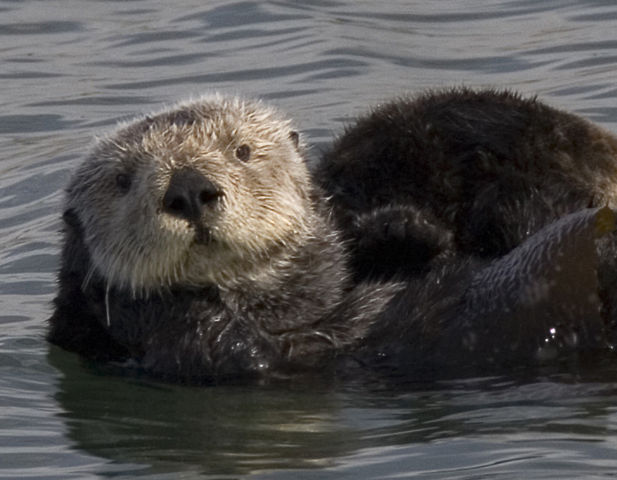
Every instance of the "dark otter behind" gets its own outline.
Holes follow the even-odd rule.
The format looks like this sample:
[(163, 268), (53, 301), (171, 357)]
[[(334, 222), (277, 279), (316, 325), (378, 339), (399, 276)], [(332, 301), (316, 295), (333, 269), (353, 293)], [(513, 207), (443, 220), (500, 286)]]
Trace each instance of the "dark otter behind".
[[(100, 361), (130, 361), (151, 375), (177, 381), (217, 381), (225, 378), (286, 376), (308, 371), (324, 375), (328, 371), (348, 374), (377, 369), (413, 375), (418, 369), (447, 367), (449, 372), (467, 366), (526, 364), (581, 351), (609, 349), (599, 315), (596, 279), (596, 239), (612, 228), (613, 215), (610, 210), (584, 210), (542, 230), (497, 262), (467, 256), (447, 259), (425, 277), (397, 282), (354, 281), (350, 275), (345, 245), (332, 222), (330, 208), (321, 192), (310, 180), (297, 134), (280, 114), (256, 102), (220, 97), (208, 97), (130, 124), (101, 140), (75, 173), (67, 191), (64, 244), (55, 311), (50, 320), (50, 342)], [(522, 302), (510, 293), (511, 284), (521, 285)], [(550, 354), (542, 347), (557, 327)], [(577, 274), (585, 277), (583, 288), (572, 288)], [(516, 336), (514, 347), (503, 349), (504, 339)], [(553, 314), (561, 318), (561, 325), (553, 324)]]
[[(524, 98), (513, 92), (459, 88), (424, 93), (415, 97), (404, 97), (382, 104), (356, 120), (325, 155), (314, 176), (331, 197), (337, 223), (350, 243), (354, 275), (357, 279), (378, 278), (384, 279), (427, 272), (433, 263), (452, 256), (473, 256), (490, 259), (504, 255), (544, 226), (566, 214), (590, 207), (617, 207), (617, 138), (603, 129), (576, 115), (553, 108), (534, 98)], [(600, 293), (604, 318), (617, 343), (617, 235), (610, 235), (599, 242), (600, 264)]]
[(413, 97), (403, 97), (378, 106), (349, 126), (325, 155), (315, 174), (315, 179), (333, 198), (332, 204), (339, 224), (355, 248), (355, 267), (359, 275), (391, 276), (394, 272), (423, 270), (429, 260), (445, 251), (494, 258), (505, 254), (543, 226), (568, 213), (591, 207), (617, 207), (617, 138), (581, 117), (552, 108), (534, 98), (526, 99), (512, 92), (461, 88), (426, 93)]

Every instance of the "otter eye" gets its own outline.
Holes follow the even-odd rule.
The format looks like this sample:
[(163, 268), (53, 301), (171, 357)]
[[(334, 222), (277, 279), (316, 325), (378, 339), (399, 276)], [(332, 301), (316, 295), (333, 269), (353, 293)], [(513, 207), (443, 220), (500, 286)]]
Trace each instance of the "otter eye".
[(116, 176), (116, 184), (121, 193), (127, 193), (131, 186), (132, 181), (131, 177), (127, 174), (126, 174), (121, 173)]
[(238, 147), (235, 152), (236, 157), (240, 160), (244, 162), (248, 161), (250, 157), (250, 148), (248, 145), (244, 144)]

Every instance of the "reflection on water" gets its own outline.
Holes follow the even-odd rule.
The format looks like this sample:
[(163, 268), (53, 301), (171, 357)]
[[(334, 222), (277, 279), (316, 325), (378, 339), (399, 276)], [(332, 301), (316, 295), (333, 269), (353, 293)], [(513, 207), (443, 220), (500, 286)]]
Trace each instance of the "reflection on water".
[(220, 473), (245, 473), (266, 469), (287, 468), (325, 467), (333, 464), (334, 460), (357, 448), (358, 439), (354, 439), (354, 431), (335, 421), (339, 407), (336, 397), (325, 391), (301, 391), (243, 386), (224, 386), (209, 388), (190, 388), (148, 383), (111, 376), (102, 381), (100, 376), (81, 368), (60, 352), (52, 352), (51, 362), (66, 374), (59, 386), (56, 398), (64, 411), (70, 437), (83, 449), (91, 453), (116, 460), (158, 465), (181, 464)]
[(369, 105), (405, 91), (452, 84), (510, 86), (586, 116), (617, 131), (617, 41), (614, 34), (617, 6), (613, 0), (455, 2), (315, 0), (304, 2), (223, 2), (132, 0), (121, 2), (64, 0), (53, 2), (0, 2), (0, 227), (0, 478), (91, 478), (95, 476), (169, 478), (244, 474), (264, 478), (340, 478), (378, 478), (419, 475), (430, 478), (508, 477), (574, 478), (613, 475), (617, 468), (617, 367), (610, 365), (584, 372), (571, 370), (529, 379), (498, 378), (434, 385), (408, 385), (403, 389), (380, 385), (324, 385), (232, 386), (198, 389), (155, 384), (98, 371), (62, 351), (49, 351), (43, 337), (55, 285), (61, 194), (72, 169), (89, 146), (93, 135), (111, 128), (116, 122), (211, 89), (266, 98), (294, 117), (313, 146), (313, 158), (342, 126)]
[[(596, 382), (597, 375), (587, 371), (588, 384), (571, 379), (534, 379), (490, 378), (434, 384), (407, 385), (403, 388), (382, 385), (336, 386), (321, 384), (250, 386), (243, 385), (194, 388), (158, 384), (133, 378), (111, 376), (79, 364), (76, 359), (54, 348), (49, 358), (53, 366), (63, 372), (55, 397), (62, 410), (69, 437), (82, 451), (120, 462), (150, 465), (153, 471), (186, 471), (236, 475), (281, 470), (302, 469), (318, 478), (323, 469), (339, 471), (358, 478), (383, 478), (395, 468), (401, 471), (425, 470), (439, 478), (448, 473), (458, 476), (468, 468), (485, 475), (517, 470), (519, 463), (529, 470), (550, 468), (556, 449), (562, 452), (564, 462), (555, 478), (572, 469), (599, 474), (614, 471), (617, 461), (609, 460), (617, 430), (617, 410), (610, 399), (617, 393), (617, 383)], [(587, 463), (602, 451), (605, 462), (595, 465)], [(572, 460), (568, 455), (588, 457), (588, 461)], [(373, 473), (366, 476), (366, 467)]]

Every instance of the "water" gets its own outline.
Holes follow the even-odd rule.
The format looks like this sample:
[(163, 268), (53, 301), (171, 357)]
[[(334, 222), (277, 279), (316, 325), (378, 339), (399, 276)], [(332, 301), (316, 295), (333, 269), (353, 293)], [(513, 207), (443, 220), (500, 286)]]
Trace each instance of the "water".
[(50, 314), (59, 244), (59, 214), (63, 185), (96, 134), (111, 128), (117, 121), (211, 90), (265, 98), (293, 117), (313, 148), (313, 159), (343, 126), (370, 104), (404, 92), (448, 85), (509, 86), (588, 117), (617, 132), (617, 34), (617, 4), (612, 0), (391, 1), (385, 2), (318, 0), (300, 2), (102, 1), (53, 0), (21, 2), (0, 0), (0, 261), (0, 478), (90, 479), (263, 478), (352, 479), (387, 478), (609, 478), (617, 476), (617, 365), (608, 365), (521, 378), (514, 375), (445, 383), (408, 385), (397, 389), (382, 385), (299, 385), (187, 388), (110, 375), (44, 343), (45, 320)]

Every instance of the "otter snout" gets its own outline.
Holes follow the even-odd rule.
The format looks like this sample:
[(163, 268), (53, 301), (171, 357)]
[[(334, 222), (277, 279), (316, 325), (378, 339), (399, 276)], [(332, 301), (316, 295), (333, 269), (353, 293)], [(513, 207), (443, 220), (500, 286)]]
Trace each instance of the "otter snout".
[(169, 184), (162, 201), (162, 205), (163, 211), (171, 215), (187, 220), (192, 223), (197, 223), (201, 217), (203, 211), (207, 206), (211, 206), (222, 194), (221, 190), (212, 182), (201, 173), (191, 168), (183, 168), (174, 172), (171, 177)]

